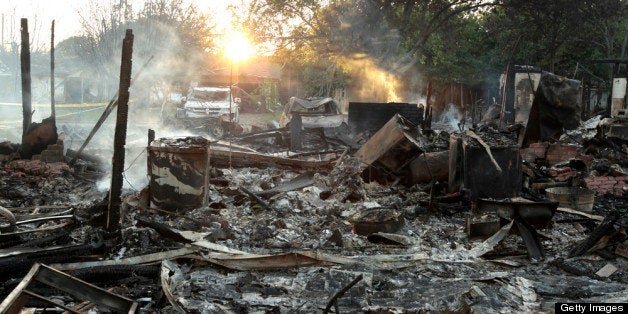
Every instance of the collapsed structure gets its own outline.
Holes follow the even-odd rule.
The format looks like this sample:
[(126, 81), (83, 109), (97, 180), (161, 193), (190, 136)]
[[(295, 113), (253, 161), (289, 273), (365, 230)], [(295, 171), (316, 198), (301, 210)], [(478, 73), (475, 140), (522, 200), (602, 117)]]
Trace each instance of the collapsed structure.
[[(577, 82), (542, 73), (526, 125), (509, 123), (504, 119), (482, 123), (472, 129), (450, 132), (429, 129), (429, 117), (394, 114), (374, 131), (363, 125), (324, 125), (304, 128), (297, 109), (282, 127), (243, 134), (218, 141), (198, 136), (164, 137), (149, 131), (146, 168), (149, 184), (138, 192), (120, 194), (125, 159), (113, 158), (112, 183), (108, 192), (95, 189), (92, 184), (104, 174), (96, 160), (76, 151), (69, 166), (61, 157), (64, 142), (49, 143), (30, 159), (16, 159), (16, 145), (2, 145), (0, 176), (0, 273), (1, 313), (13, 313), (22, 308), (40, 309), (59, 308), (69, 312), (259, 312), (351, 312), (525, 312), (552, 311), (555, 302), (626, 302), (627, 215), (628, 174), (626, 170), (626, 115), (580, 121), (577, 104)], [(129, 73), (121, 72), (121, 105), (128, 101)], [(330, 100), (295, 100), (305, 109), (316, 108)], [(121, 129), (115, 128), (124, 148), (126, 116)]]

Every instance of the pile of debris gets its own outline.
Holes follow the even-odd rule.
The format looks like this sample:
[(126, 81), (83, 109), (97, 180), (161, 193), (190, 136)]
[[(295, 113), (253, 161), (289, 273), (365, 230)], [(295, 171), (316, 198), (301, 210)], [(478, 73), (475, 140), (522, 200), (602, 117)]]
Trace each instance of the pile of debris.
[[(555, 302), (626, 302), (628, 243), (626, 141), (609, 133), (597, 117), (560, 139), (543, 139), (520, 147), (521, 127), (502, 131), (489, 125), (452, 133), (422, 129), (401, 115), (395, 115), (358, 148), (352, 140), (335, 140), (323, 131), (305, 131), (295, 140), (289, 128), (263, 131), (214, 142), (200, 137), (159, 138), (147, 146), (149, 185), (140, 192), (125, 194), (120, 211), (120, 229), (109, 229), (106, 214), (111, 208), (107, 193), (97, 189), (94, 178), (105, 175), (93, 163), (81, 160), (72, 165), (34, 160), (4, 161), (0, 170), (0, 294), (4, 299), (0, 312), (29, 308), (34, 311), (57, 308), (70, 312), (294, 312), (337, 312), (397, 313), (426, 311), (531, 312), (553, 311)], [(305, 140), (314, 133), (320, 141)], [(610, 125), (623, 125), (626, 121), (616, 120)]]

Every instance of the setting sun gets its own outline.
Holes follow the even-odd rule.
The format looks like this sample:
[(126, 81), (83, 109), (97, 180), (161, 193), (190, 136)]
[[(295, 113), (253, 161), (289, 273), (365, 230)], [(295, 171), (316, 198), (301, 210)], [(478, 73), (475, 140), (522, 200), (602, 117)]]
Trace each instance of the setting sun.
[(231, 32), (226, 35), (225, 40), (224, 48), (225, 56), (231, 60), (235, 62), (239, 62), (247, 59), (251, 57), (254, 53), (254, 49), (250, 42), (248, 38), (244, 33), (238, 32)]

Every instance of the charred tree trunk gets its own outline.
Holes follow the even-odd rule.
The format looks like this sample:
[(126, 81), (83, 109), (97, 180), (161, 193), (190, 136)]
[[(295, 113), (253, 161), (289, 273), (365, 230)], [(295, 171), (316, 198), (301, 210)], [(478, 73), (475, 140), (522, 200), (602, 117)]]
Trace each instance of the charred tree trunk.
[(21, 52), (20, 56), (21, 66), (22, 99), (23, 111), (23, 136), (25, 136), (32, 121), (31, 89), (30, 53), (28, 25), (27, 19), (23, 18), (21, 20)]
[(121, 197), (123, 182), (123, 176), (125, 153), (125, 147), (127, 127), (128, 113), (129, 89), (131, 80), (133, 41), (134, 36), (131, 29), (127, 29), (122, 48), (119, 89), (119, 93), (116, 124), (114, 138), (114, 151), (112, 159), (112, 167), (111, 184), (109, 194), (109, 201), (107, 209), (107, 230), (111, 232), (119, 230)]

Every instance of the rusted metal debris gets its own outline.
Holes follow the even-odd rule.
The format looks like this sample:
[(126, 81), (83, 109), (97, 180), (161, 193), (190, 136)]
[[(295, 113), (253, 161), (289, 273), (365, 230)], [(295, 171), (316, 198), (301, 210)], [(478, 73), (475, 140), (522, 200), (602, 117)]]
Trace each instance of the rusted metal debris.
[(538, 228), (544, 228), (548, 227), (556, 211), (558, 204), (557, 202), (551, 202), (547, 201), (543, 202), (534, 202), (519, 198), (513, 199), (505, 199), (501, 200), (487, 199), (479, 199), (477, 202), (478, 211), (481, 213), (496, 213), (499, 217), (510, 220), (518, 217), (525, 221), (525, 222)]
[[(491, 155), (495, 158), (488, 158), (486, 149), (475, 144), (477, 133), (472, 138), (464, 134), (451, 136), (449, 151), (449, 192), (455, 192), (463, 188), (469, 191), (472, 199), (483, 198), (499, 198), (514, 197), (520, 195), (522, 187), (522, 165), (518, 147), (515, 141), (497, 133), (491, 136), (495, 136), (490, 147)], [(499, 167), (494, 166), (496, 161)], [(485, 138), (483, 142), (490, 141)]]
[(501, 227), (499, 216), (495, 215), (477, 214), (479, 215), (471, 215), (466, 218), (466, 222), (465, 227), (468, 238), (484, 237), (488, 237), (496, 233)]
[(282, 169), (327, 171), (331, 170), (333, 159), (325, 160), (303, 160), (258, 153), (250, 149), (237, 146), (231, 146), (213, 142), (211, 143), (202, 137), (188, 137), (184, 138), (163, 138), (155, 141), (148, 147), (151, 199), (153, 203), (165, 209), (189, 209), (198, 207), (202, 205), (205, 191), (204, 185), (206, 173), (210, 168), (206, 164), (209, 160), (209, 165), (214, 168), (227, 168), (231, 166), (238, 168), (247, 167), (276, 167)]
[(400, 214), (400, 213), (390, 208), (382, 208), (378, 209), (371, 209), (361, 212), (350, 219), (354, 225), (354, 232), (357, 234), (367, 236), (371, 234), (380, 232), (389, 233), (393, 233), (399, 230), (403, 225), (405, 220)]

